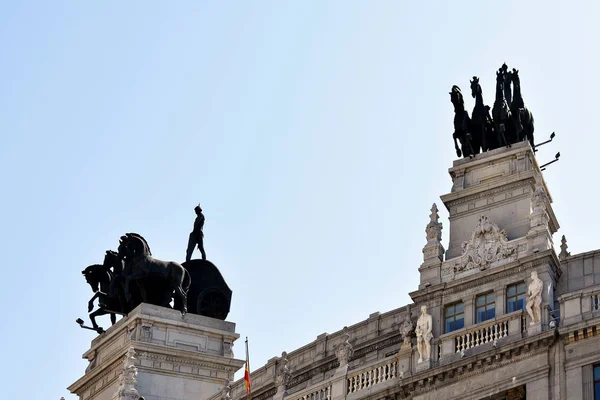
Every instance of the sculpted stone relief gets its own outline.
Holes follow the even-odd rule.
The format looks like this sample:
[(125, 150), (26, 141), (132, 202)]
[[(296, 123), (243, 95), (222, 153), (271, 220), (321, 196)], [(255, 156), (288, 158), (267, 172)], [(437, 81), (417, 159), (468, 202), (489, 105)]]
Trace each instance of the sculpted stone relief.
[(459, 257), (454, 266), (454, 273), (456, 273), (477, 268), (484, 271), (491, 263), (507, 258), (515, 252), (515, 248), (509, 245), (506, 231), (499, 229), (497, 225), (489, 221), (487, 216), (483, 215), (478, 219), (478, 224), (471, 236), (470, 240), (463, 243), (463, 254)]

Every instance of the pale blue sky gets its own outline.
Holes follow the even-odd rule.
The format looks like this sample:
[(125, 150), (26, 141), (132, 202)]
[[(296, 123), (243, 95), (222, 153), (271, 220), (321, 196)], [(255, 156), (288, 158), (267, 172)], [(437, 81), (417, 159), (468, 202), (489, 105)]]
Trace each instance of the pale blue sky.
[[(455, 157), (451, 138), (453, 110), (447, 93), (455, 83), (468, 95), (469, 77), (480, 75), (486, 104), (493, 105), (495, 71), (504, 61), (520, 70), (524, 100), (535, 116), (537, 138), (558, 132), (554, 143), (541, 149), (537, 158), (544, 163), (560, 150), (563, 158), (545, 173), (561, 228), (555, 242), (564, 232), (574, 253), (598, 248), (596, 220), (598, 156), (599, 30), (600, 2), (514, 1), (490, 2), (320, 1), (159, 2), (155, 1), (4, 1), (0, 3), (0, 177), (3, 189), (0, 201), (0, 240), (3, 268), (0, 380), (3, 398), (72, 398), (65, 388), (83, 374), (86, 364), (80, 357), (95, 334), (79, 329), (73, 320), (86, 316), (86, 304), (92, 293), (79, 272), (88, 265), (101, 262), (105, 249), (115, 249), (120, 235), (134, 230), (146, 237), (156, 258), (183, 261), (195, 203), (201, 202), (206, 214), (205, 247), (234, 292), (229, 320), (236, 322), (239, 334), (249, 336), (253, 370), (270, 358), (363, 319), (376, 310), (383, 312), (409, 303), (408, 292), (416, 289), (430, 206), (435, 201), (440, 207), (447, 241), (447, 213), (438, 198), (452, 187), (447, 171)], [(237, 357), (244, 358), (243, 340), (233, 347)], [(469, 111), (474, 104), (470, 95), (465, 98)]]

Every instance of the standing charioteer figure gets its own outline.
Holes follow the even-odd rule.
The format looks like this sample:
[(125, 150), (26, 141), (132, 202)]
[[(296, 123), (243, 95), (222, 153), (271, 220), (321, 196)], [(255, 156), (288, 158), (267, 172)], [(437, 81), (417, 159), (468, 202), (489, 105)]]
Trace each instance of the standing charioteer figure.
[(194, 227), (192, 231), (189, 236), (188, 245), (186, 255), (186, 262), (190, 262), (196, 244), (202, 255), (202, 260), (206, 260), (206, 254), (203, 245), (203, 229), (205, 221), (205, 218), (202, 212), (200, 205), (197, 205), (194, 209), (197, 216), (194, 222)]

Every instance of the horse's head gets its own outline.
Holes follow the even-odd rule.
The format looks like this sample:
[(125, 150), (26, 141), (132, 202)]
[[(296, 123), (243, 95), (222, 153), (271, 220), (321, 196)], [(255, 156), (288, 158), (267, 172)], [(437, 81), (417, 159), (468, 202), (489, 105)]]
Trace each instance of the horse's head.
[(99, 284), (103, 282), (110, 282), (110, 274), (107, 268), (103, 265), (98, 264), (94, 264), (87, 267), (82, 272), (87, 282), (95, 293), (99, 290)]
[(497, 77), (496, 79), (497, 89), (503, 89), (505, 78), (505, 76), (501, 69), (500, 70), (496, 72)]
[(473, 99), (474, 98), (479, 94), (482, 92), (481, 87), (479, 83), (479, 78), (475, 76), (474, 75), (473, 80), (470, 81), (470, 85), (472, 94)]
[(451, 101), (455, 106), (464, 104), (463, 97), (461, 91), (459, 87), (455, 85), (454, 84), (450, 92), (449, 92), (451, 99)]
[(112, 267), (114, 272), (117, 274), (121, 274), (122, 272), (123, 266), (123, 262), (118, 253), (114, 251), (111, 250), (107, 250), (105, 256), (103, 264), (105, 267), (110, 268)]
[(147, 243), (144, 238), (137, 234), (133, 233), (128, 233), (121, 237), (119, 244), (118, 251), (118, 255), (119, 259), (130, 259), (143, 256), (150, 256), (151, 254), (149, 247)]
[(513, 68), (512, 75), (512, 81), (515, 87), (516, 88), (520, 88), (520, 78), (518, 74), (519, 72), (518, 70)]

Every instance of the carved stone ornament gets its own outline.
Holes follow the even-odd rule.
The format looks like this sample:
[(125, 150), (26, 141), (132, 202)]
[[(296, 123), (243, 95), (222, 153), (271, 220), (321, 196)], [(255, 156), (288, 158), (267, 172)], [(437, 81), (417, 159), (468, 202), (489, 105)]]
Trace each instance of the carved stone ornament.
[(411, 338), (413, 333), (415, 329), (414, 323), (412, 322), (411, 315), (411, 311), (409, 307), (407, 307), (405, 318), (400, 328), (400, 332), (403, 338), (403, 342), (400, 348), (411, 348)]
[(497, 225), (489, 221), (487, 216), (484, 215), (479, 218), (478, 224), (473, 233), (469, 241), (463, 242), (463, 254), (459, 257), (454, 266), (454, 272), (456, 273), (477, 268), (484, 271), (491, 264), (497, 261), (507, 258), (515, 252), (515, 248), (509, 245), (506, 231), (499, 229)]
[(223, 400), (231, 400), (231, 383), (229, 379), (226, 379), (225, 382), (224, 386), (221, 391), (220, 395), (220, 399)]
[(141, 397), (135, 386), (136, 384), (137, 368), (134, 364), (135, 360), (135, 350), (131, 346), (127, 352), (124, 363), (123, 370), (116, 398), (118, 400), (139, 400)]
[(567, 242), (565, 235), (563, 235), (561, 241), (561, 245), (560, 247), (561, 251), (559, 255), (559, 260), (564, 260), (568, 257), (570, 256), (570, 252), (567, 251), (568, 247)]
[(442, 225), (439, 221), (438, 209), (435, 203), (431, 207), (430, 221), (426, 227), (426, 236), (428, 244), (436, 243), (440, 243), (441, 239), (442, 231)]
[(277, 388), (277, 393), (283, 393), (286, 391), (289, 381), (291, 377), (291, 373), (288, 365), (287, 352), (283, 351), (279, 363), (278, 370), (275, 379), (275, 384)]
[(337, 347), (335, 352), (337, 357), (340, 364), (340, 368), (344, 367), (348, 365), (349, 360), (353, 353), (353, 346), (349, 343), (350, 335), (346, 332), (344, 332), (343, 338), (341, 343)]

